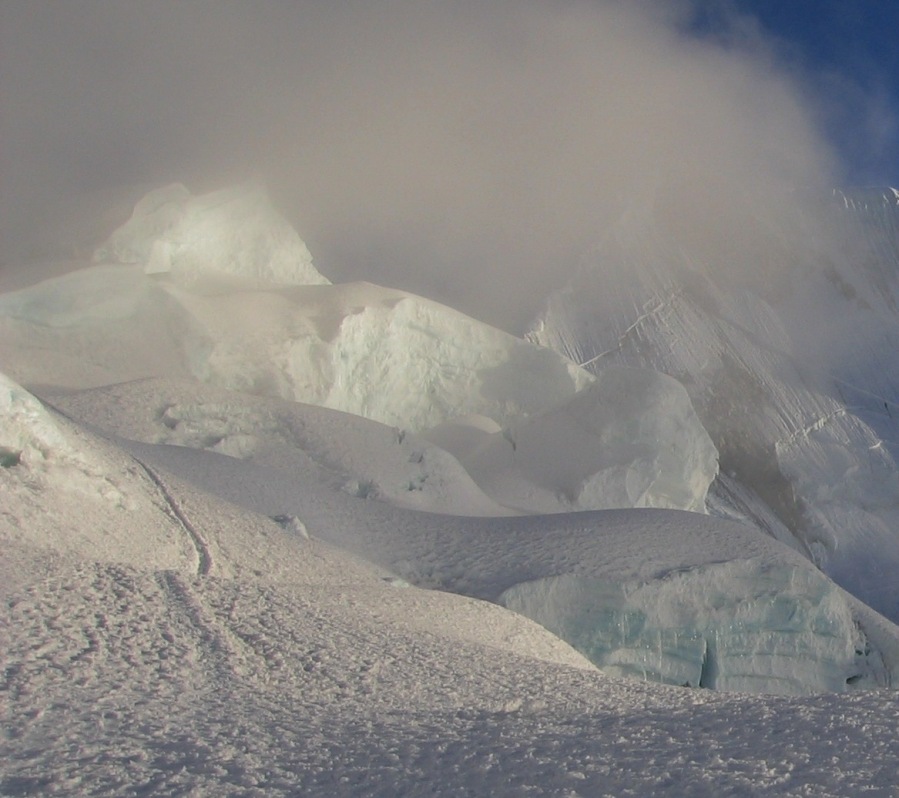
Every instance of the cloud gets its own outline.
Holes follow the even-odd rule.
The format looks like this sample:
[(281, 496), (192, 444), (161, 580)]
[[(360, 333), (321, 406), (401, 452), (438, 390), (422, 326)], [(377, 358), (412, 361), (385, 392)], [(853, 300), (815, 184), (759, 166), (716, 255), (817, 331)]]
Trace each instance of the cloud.
[(14, 111), (1, 120), (3, 212), (19, 232), (52, 197), (117, 183), (183, 179), (196, 190), (248, 176), (263, 177), (307, 242), (321, 270), (335, 279), (369, 279), (430, 295), (513, 330), (524, 322), (546, 289), (561, 283), (566, 273), (630, 207), (660, 193), (681, 206), (677, 224), (727, 235), (743, 214), (747, 197), (764, 196), (773, 210), (792, 188), (831, 180), (833, 165), (803, 93), (776, 60), (761, 33), (746, 34), (746, 18), (729, 17), (741, 36), (702, 39), (689, 30), (697, 7), (687, 2), (600, 0), (490, 0), (385, 0), (381, 2), (166, 2), (127, 4), (80, 0), (50, 7), (2, 0), (1, 101)]

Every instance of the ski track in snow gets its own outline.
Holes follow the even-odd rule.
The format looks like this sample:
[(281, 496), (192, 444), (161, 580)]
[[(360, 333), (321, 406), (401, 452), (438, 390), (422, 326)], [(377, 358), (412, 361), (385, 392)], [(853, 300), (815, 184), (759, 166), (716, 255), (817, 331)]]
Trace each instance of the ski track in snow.
[(7, 619), (22, 631), (5, 650), (6, 688), (18, 711), (6, 719), (0, 792), (5, 796), (45, 795), (272, 796), (605, 796), (895, 796), (899, 703), (891, 691), (795, 699), (703, 693), (615, 680), (602, 675), (405, 629), (392, 599), (379, 605), (372, 598), (420, 592), (358, 584), (360, 594), (335, 584), (262, 585), (213, 577), (203, 580), (112, 565), (82, 567), (37, 586), (7, 603)]
[(191, 542), (196, 552), (196, 572), (198, 576), (205, 576), (209, 574), (213, 566), (213, 561), (209, 545), (203, 536), (187, 517), (157, 471), (137, 458), (134, 458), (161, 493), (170, 511)]

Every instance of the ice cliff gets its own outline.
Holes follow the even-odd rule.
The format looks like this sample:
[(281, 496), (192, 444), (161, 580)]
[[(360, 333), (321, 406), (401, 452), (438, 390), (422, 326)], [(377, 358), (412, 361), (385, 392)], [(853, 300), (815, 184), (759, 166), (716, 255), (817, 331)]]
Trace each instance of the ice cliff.
[(164, 275), (173, 282), (196, 291), (212, 291), (238, 288), (259, 289), (293, 285), (327, 284), (327, 280), (314, 268), (309, 250), (294, 229), (272, 206), (261, 188), (249, 186), (227, 189), (193, 197), (182, 184), (173, 184), (148, 193), (137, 203), (130, 219), (94, 251), (93, 260), (98, 263), (138, 264), (146, 274)]

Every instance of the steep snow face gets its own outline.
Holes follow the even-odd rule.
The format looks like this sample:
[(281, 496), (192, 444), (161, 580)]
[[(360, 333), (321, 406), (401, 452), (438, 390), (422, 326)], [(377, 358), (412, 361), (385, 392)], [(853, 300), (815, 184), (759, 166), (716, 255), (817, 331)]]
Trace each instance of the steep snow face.
[(478, 445), (471, 446), (470, 437), (460, 433), (460, 447), (457, 453), (445, 427), (434, 433), (459, 457), (481, 487), (504, 504), (532, 512), (549, 512), (620, 507), (665, 507), (704, 512), (707, 488), (717, 474), (717, 451), (695, 413), (685, 390), (678, 382), (655, 371), (612, 367), (599, 372), (596, 382), (567, 401), (513, 423), (508, 428), (483, 437)]
[[(783, 220), (783, 230), (767, 231), (770, 239), (759, 251), (758, 274), (737, 274), (697, 252), (674, 249), (657, 220), (658, 209), (647, 207), (612, 231), (592, 266), (551, 298), (529, 337), (562, 352), (592, 371), (613, 363), (659, 369), (682, 382), (719, 452), (723, 479), (710, 490), (717, 510), (748, 519), (780, 537), (789, 528), (796, 545), (848, 589), (891, 617), (899, 619), (899, 585), (878, 580), (878, 574), (899, 567), (899, 479), (891, 441), (899, 440), (896, 353), (899, 349), (899, 274), (896, 237), (898, 214), (894, 195), (888, 193), (853, 204), (844, 198), (840, 214), (825, 216), (840, 242), (823, 246), (816, 236), (820, 228), (797, 214)], [(732, 503), (735, 485), (745, 501)], [(773, 510), (777, 524), (766, 522)]]
[(309, 251), (294, 229), (272, 206), (261, 189), (250, 187), (232, 188), (194, 197), (179, 183), (149, 193), (137, 203), (131, 218), (94, 251), (94, 262), (104, 263), (138, 264), (145, 273), (159, 276), (195, 291), (214, 291), (235, 287), (255, 289), (292, 285), (327, 284), (327, 280), (314, 268)]
[(763, 565), (753, 560), (736, 560), (679, 571), (652, 582), (620, 582), (571, 576), (551, 577), (517, 585), (500, 596), (500, 603), (535, 620), (573, 645), (605, 672), (673, 684), (723, 690), (793, 694), (835, 692), (883, 683), (883, 662), (871, 655), (845, 600), (834, 584), (811, 569), (784, 565)]

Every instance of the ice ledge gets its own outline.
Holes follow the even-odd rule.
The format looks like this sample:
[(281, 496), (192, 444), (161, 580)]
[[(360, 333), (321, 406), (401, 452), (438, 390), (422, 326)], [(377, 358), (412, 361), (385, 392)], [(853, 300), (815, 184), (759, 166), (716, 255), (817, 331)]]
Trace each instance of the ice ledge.
[(878, 651), (869, 643), (840, 589), (811, 568), (771, 564), (748, 558), (672, 572), (651, 582), (624, 582), (573, 575), (543, 578), (515, 585), (500, 596), (499, 603), (533, 619), (571, 644), (602, 670), (612, 675), (637, 677), (668, 684), (753, 693), (803, 694), (885, 686), (890, 678)]

